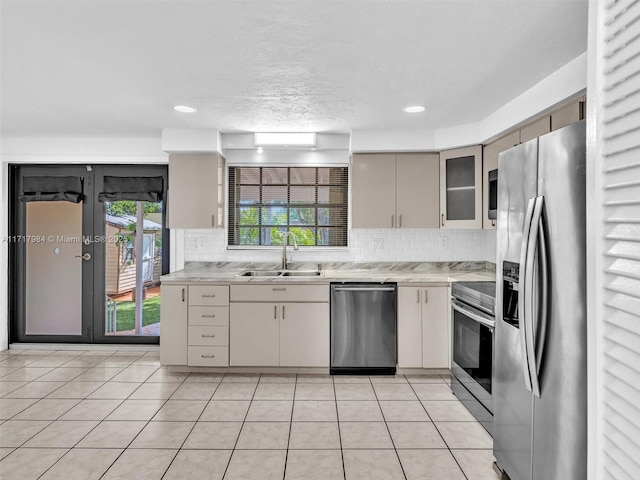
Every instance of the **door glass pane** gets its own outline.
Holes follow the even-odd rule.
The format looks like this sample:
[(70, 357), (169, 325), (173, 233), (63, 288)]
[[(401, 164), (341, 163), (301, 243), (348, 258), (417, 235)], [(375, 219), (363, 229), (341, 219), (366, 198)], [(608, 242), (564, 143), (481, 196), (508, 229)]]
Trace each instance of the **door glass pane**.
[[(114, 202), (105, 202), (105, 335), (150, 336), (158, 336), (160, 332), (160, 278), (162, 270), (162, 203), (123, 200)], [(142, 210), (143, 215), (142, 230), (142, 245), (140, 249), (136, 243), (136, 235), (140, 229), (137, 220), (138, 209)], [(141, 268), (137, 269), (139, 261)]]
[(82, 335), (82, 329), (82, 240), (82, 203), (77, 204), (63, 201), (30, 202), (26, 204), (26, 244), (25, 333), (29, 335)]
[(453, 158), (446, 160), (446, 184), (447, 220), (473, 220), (475, 217), (475, 164), (473, 155), (468, 157)]

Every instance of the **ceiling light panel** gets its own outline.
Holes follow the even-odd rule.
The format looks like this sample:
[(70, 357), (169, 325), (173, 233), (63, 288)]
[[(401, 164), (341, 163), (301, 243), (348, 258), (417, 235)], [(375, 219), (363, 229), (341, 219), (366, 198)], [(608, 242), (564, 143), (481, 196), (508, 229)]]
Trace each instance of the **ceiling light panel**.
[(254, 142), (255, 146), (300, 146), (311, 147), (316, 145), (316, 132), (256, 132), (254, 135)]

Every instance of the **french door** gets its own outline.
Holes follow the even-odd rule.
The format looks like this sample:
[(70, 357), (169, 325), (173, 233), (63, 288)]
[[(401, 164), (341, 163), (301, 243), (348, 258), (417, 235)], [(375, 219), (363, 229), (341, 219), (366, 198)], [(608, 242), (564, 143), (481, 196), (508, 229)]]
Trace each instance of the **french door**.
[(167, 180), (167, 166), (79, 165), (11, 165), (10, 273), (10, 336), (12, 342), (99, 343), (158, 343), (160, 327), (159, 276), (168, 272), (168, 231), (165, 227), (165, 204)]

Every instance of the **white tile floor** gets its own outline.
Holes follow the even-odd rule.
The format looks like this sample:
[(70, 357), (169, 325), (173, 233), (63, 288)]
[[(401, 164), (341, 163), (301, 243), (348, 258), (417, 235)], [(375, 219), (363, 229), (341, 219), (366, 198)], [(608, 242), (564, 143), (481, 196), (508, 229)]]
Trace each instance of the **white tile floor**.
[(3, 480), (56, 479), (261, 479), (323, 479), (380, 479), (497, 480), (492, 468), (492, 439), (450, 392), (447, 376), (352, 377), (319, 375), (237, 375), (172, 373), (159, 365), (157, 352), (8, 350), (0, 354), (0, 476)]

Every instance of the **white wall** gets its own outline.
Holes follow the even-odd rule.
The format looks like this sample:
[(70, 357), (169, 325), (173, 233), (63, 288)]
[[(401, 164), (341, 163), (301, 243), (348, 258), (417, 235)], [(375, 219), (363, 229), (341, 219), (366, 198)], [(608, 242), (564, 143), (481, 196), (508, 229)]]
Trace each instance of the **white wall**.
[[(382, 261), (495, 261), (495, 231), (475, 230), (400, 229), (356, 229), (350, 231), (350, 243), (348, 249), (337, 249), (333, 251), (313, 249), (306, 251), (289, 249), (291, 260), (320, 262), (343, 261), (369, 262)], [(204, 230), (184, 230), (184, 261), (235, 261), (278, 262), (281, 257), (281, 247), (265, 250), (226, 250), (226, 229), (206, 229)]]

